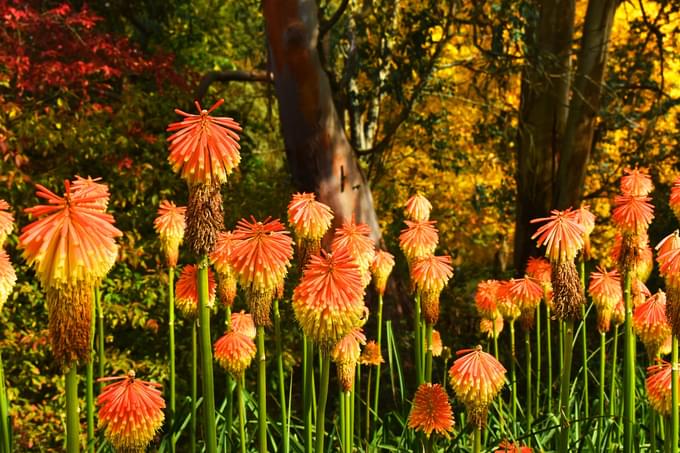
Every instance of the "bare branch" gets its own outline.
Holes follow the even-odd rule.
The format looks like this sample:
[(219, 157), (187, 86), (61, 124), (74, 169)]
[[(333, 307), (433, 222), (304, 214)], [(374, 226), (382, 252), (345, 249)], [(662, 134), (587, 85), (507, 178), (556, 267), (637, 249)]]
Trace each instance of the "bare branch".
[(227, 70), (223, 71), (211, 71), (205, 74), (202, 78), (197, 89), (195, 98), (200, 101), (206, 93), (210, 85), (214, 82), (232, 82), (230, 81), (248, 82), (273, 83), (273, 74), (263, 70)]
[(321, 41), (324, 37), (340, 19), (347, 8), (350, 0), (342, 0), (342, 2), (331, 18), (327, 21), (322, 22), (319, 27), (319, 36), (318, 41)]

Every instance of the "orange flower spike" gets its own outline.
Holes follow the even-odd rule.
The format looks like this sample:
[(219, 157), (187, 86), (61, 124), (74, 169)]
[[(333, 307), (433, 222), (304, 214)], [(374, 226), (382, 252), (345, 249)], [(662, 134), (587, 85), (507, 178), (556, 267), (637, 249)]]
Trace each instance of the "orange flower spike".
[(504, 319), (512, 321), (517, 319), (521, 314), (521, 309), (511, 296), (509, 291), (512, 284), (512, 281), (498, 281), (497, 298), (497, 304), (498, 310)]
[(92, 177), (83, 178), (77, 175), (71, 183), (71, 186), (73, 194), (77, 194), (81, 192), (92, 194), (100, 197), (97, 202), (102, 212), (105, 212), (108, 206), (109, 199), (110, 195), (108, 185), (100, 182), (103, 178), (90, 178)]
[(538, 257), (530, 257), (528, 260), (527, 265), (525, 270), (525, 274), (540, 281), (543, 284), (547, 283), (550, 284), (551, 280), (551, 266), (549, 261), (544, 258)]
[(473, 424), (480, 428), (485, 427), (488, 411), (488, 407), (497, 396), (505, 383), (506, 369), (493, 356), (485, 352), (479, 346), (474, 349), (461, 350), (456, 353), (460, 357), (455, 360), (449, 371), (450, 381), (457, 398), (465, 404), (471, 420)]
[(216, 341), (214, 345), (214, 352), (215, 360), (228, 372), (236, 378), (240, 378), (251, 363), (256, 354), (256, 346), (252, 338), (237, 331), (231, 330)]
[(361, 346), (366, 344), (366, 337), (360, 327), (355, 327), (338, 342), (331, 351), (331, 358), (336, 364), (338, 372), (338, 378), (344, 392), (350, 391), (353, 388), (356, 365), (360, 358), (361, 354)]
[(333, 215), (331, 208), (325, 204), (317, 201), (314, 193), (297, 193), (292, 196), (292, 199), (288, 206), (288, 221), (298, 238), (314, 241), (319, 241), (326, 233), (330, 228)]
[(495, 317), (498, 311), (497, 303), (498, 293), (501, 283), (496, 280), (486, 280), (478, 283), (474, 298), (476, 307), (478, 312), (482, 317), (491, 318)]
[(433, 328), (432, 333), (432, 357), (438, 357), (442, 355), (443, 349), (443, 341), (442, 343), (440, 332)]
[(498, 338), (503, 329), (504, 325), (503, 317), (499, 313), (493, 320), (488, 318), (482, 318), (480, 321), (480, 332), (486, 335), (490, 339)]
[(405, 214), (407, 219), (417, 222), (424, 222), (429, 220), (430, 213), (432, 209), (432, 206), (428, 199), (419, 193), (417, 193), (407, 200), (405, 207)]
[(621, 178), (620, 186), (621, 192), (625, 195), (631, 195), (637, 197), (646, 197), (654, 188), (651, 177), (649, 175), (646, 169), (640, 169), (636, 168), (634, 169), (625, 169), (624, 171), (625, 175)]
[(428, 439), (433, 432), (448, 437), (449, 433), (454, 427), (453, 413), (446, 392), (439, 384), (423, 383), (418, 388), (414, 397), (411, 410), (408, 419), (408, 426), (414, 430), (424, 432)]
[(214, 250), (210, 255), (210, 260), (218, 274), (218, 295), (223, 304), (228, 307), (232, 306), (237, 293), (237, 275), (229, 262), (235, 240), (235, 234), (232, 232), (220, 232), (216, 241)]
[(615, 197), (615, 207), (612, 213), (612, 220), (625, 232), (635, 234), (646, 233), (648, 227), (654, 217), (654, 206), (648, 202), (652, 199), (644, 196), (620, 195)]
[(4, 250), (0, 248), (0, 308), (1, 310), (13, 289), (17, 279), (16, 274), (8, 255)]
[(530, 223), (544, 223), (531, 238), (536, 239), (538, 247), (546, 245), (546, 255), (552, 263), (561, 263), (573, 260), (578, 252), (583, 247), (585, 228), (577, 221), (573, 212), (570, 208), (564, 211), (552, 210), (550, 217), (534, 219)]
[(327, 253), (322, 250), (321, 255), (313, 255), (304, 270), (300, 283), (295, 289), (293, 295), (293, 306), (296, 318), (305, 334), (324, 349), (329, 350), (353, 328), (361, 325), (365, 307), (363, 301), (364, 293), (360, 270), (347, 248), (341, 248), (332, 253)]
[(670, 196), (669, 205), (672, 210), (677, 218), (680, 219), (680, 176), (674, 182), (670, 192)]
[(158, 384), (136, 379), (134, 371), (130, 371), (126, 377), (103, 378), (99, 381), (119, 380), (104, 387), (97, 401), (99, 407), (98, 416), (100, 429), (103, 428), (105, 436), (116, 450), (130, 452), (146, 451), (147, 447), (163, 425), (165, 404)]
[(584, 229), (584, 238), (583, 252), (585, 257), (589, 258), (591, 255), (590, 236), (594, 229), (596, 216), (590, 212), (588, 204), (583, 204), (581, 207), (573, 211), (574, 216), (578, 223), (582, 225)]
[(70, 183), (65, 181), (65, 197), (58, 196), (41, 185), (36, 185), (38, 197), (47, 200), (47, 204), (25, 209), (25, 212), (38, 219), (24, 227), (19, 238), (19, 245), (23, 250), (23, 256), (35, 269), (37, 274), (44, 286), (51, 287), (96, 281), (104, 277), (114, 264), (118, 249), (115, 239), (123, 233), (113, 226), (114, 220), (110, 214), (102, 212), (99, 203), (104, 195), (81, 191), (75, 193), (71, 190)]
[(624, 322), (625, 318), (625, 306), (623, 298), (617, 302), (612, 313), (611, 319), (617, 326), (621, 326)]
[(671, 415), (672, 409), (672, 397), (671, 393), (672, 387), (672, 367), (669, 362), (662, 360), (658, 360), (658, 364), (647, 367), (647, 377), (645, 381), (645, 386), (647, 391), (647, 395), (651, 406), (661, 415), (667, 417)]
[(597, 309), (598, 317), (598, 328), (600, 332), (608, 332), (613, 311), (618, 303), (623, 297), (621, 285), (620, 275), (617, 270), (607, 271), (605, 268), (597, 266), (597, 271), (591, 272), (588, 291)]
[(370, 268), (373, 278), (373, 283), (375, 288), (379, 295), (384, 295), (388, 279), (395, 264), (394, 256), (387, 251), (377, 250)]
[(336, 229), (334, 237), (331, 246), (331, 251), (334, 252), (340, 248), (347, 248), (352, 257), (356, 260), (362, 275), (362, 283), (365, 288), (370, 282), (371, 277), (370, 270), (370, 266), (373, 261), (375, 254), (374, 242), (370, 235), (371, 233), (369, 226), (364, 223), (356, 223), (353, 216), (352, 219), (343, 223), (342, 227)]
[(544, 295), (544, 288), (539, 284), (538, 280), (525, 276), (524, 278), (511, 280), (508, 286), (508, 295), (519, 308), (521, 312), (521, 320), (524, 328), (529, 329), (533, 328), (536, 309), (539, 305)]
[(181, 122), (171, 123), (167, 128), (167, 132), (175, 132), (166, 139), (170, 142), (168, 159), (174, 171), (179, 173), (190, 184), (204, 183), (209, 184), (213, 182), (224, 183), (240, 162), (240, 149), (238, 132), (242, 130), (238, 123), (231, 118), (210, 116), (210, 114), (224, 103), (224, 99), (220, 99), (208, 110), (202, 109), (199, 103), (195, 102), (199, 115), (194, 115), (175, 109), (176, 113), (184, 117)]
[(154, 221), (154, 229), (159, 235), (161, 243), (161, 247), (169, 267), (176, 267), (179, 254), (179, 247), (183, 240), (186, 226), (185, 217), (186, 207), (177, 207), (172, 201), (162, 200), (158, 210), (158, 215)]
[(256, 325), (265, 326), (270, 324), (269, 314), (271, 303), (276, 294), (283, 285), (293, 254), (293, 240), (278, 219), (258, 221), (252, 216), (250, 221), (243, 219), (238, 222), (234, 234), (235, 241), (229, 260), (238, 277), (240, 284), (245, 290), (248, 304)]
[[(175, 291), (176, 295), (176, 305), (186, 317), (192, 319), (196, 317), (198, 308), (198, 289), (197, 285), (198, 269), (197, 265), (186, 265), (183, 269), (176, 283)], [(216, 285), (213, 272), (209, 268), (208, 273), (208, 279), (209, 295), (208, 306), (210, 309), (214, 305)]]
[(423, 316), (427, 323), (432, 325), (436, 324), (439, 314), (439, 299), (442, 291), (453, 275), (450, 256), (436, 256), (432, 255), (418, 260), (414, 265), (411, 272), (413, 281), (421, 297)]
[(12, 214), (8, 211), (10, 208), (9, 204), (4, 200), (0, 198), (0, 246), (2, 246), (10, 233), (11, 233), (14, 227), (14, 218)]
[(246, 313), (246, 312), (242, 310), (239, 312), (235, 312), (231, 314), (229, 329), (236, 332), (240, 333), (254, 340), (256, 336), (256, 327), (253, 320), (252, 315)]
[(435, 227), (436, 221), (409, 221), (405, 221), (407, 228), (402, 230), (399, 237), (400, 247), (411, 264), (419, 259), (433, 254), (437, 246), (439, 238), (437, 228)]
[(360, 363), (363, 365), (376, 366), (384, 362), (381, 352), (380, 346), (373, 339), (366, 344), (362, 353), (360, 357)]
[(671, 333), (671, 328), (666, 317), (666, 296), (663, 291), (659, 291), (645, 302), (636, 307), (633, 314), (633, 325), (635, 332), (639, 337), (645, 346), (650, 358), (656, 357), (661, 347), (667, 338)]

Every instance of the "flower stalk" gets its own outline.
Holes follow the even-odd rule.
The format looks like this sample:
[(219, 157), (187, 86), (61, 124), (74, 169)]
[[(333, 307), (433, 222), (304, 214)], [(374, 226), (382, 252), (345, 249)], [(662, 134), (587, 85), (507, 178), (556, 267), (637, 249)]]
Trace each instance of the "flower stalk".
[(95, 449), (95, 429), (94, 414), (95, 410), (94, 405), (94, 353), (95, 320), (96, 314), (96, 307), (93, 303), (91, 311), (90, 339), (91, 357), (86, 366), (86, 405), (87, 427), (87, 449), (89, 453), (94, 453)]
[(67, 453), (78, 453), (80, 450), (80, 425), (78, 405), (78, 377), (76, 364), (72, 363), (67, 372), (65, 377), (66, 395), (66, 449)]
[(286, 399), (285, 380), (283, 362), (282, 342), (280, 320), (279, 301), (278, 298), (274, 300), (273, 310), (274, 314), (274, 332), (276, 347), (279, 393), (281, 412), (281, 427), (283, 438), (282, 453), (288, 453), (290, 448), (290, 442), (288, 422), (288, 415)]
[(679, 376), (678, 371), (678, 338), (673, 334), (672, 343), (672, 371), (671, 380), (672, 404), (671, 427), (672, 431), (671, 436), (671, 453), (678, 453), (680, 438), (680, 414), (678, 409), (678, 405), (680, 402), (680, 390), (678, 387), (678, 380)]
[(635, 410), (635, 336), (633, 331), (632, 310), (632, 276), (630, 270), (626, 270), (624, 280), (624, 294), (625, 310), (624, 333), (624, 385), (623, 398), (624, 410), (623, 417), (624, 439), (623, 449), (624, 453), (632, 453), (634, 448)]
[(325, 429), (325, 415), (329, 384), (330, 366), (330, 355), (326, 352), (322, 352), (321, 357), (321, 368), (320, 389), (319, 398), (317, 404), (316, 438), (315, 449), (315, 453), (324, 453)]
[(191, 381), (191, 411), (190, 434), (190, 449), (191, 453), (196, 453), (197, 435), (197, 411), (198, 389), (198, 336), (197, 321), (192, 321), (192, 358)]
[(563, 321), (563, 333), (564, 331), (563, 346), (564, 350), (563, 354), (562, 373), (561, 375), (559, 409), (560, 413), (560, 431), (558, 448), (558, 452), (565, 453), (569, 451), (569, 395), (573, 347), (574, 321), (570, 319)]
[(266, 395), (266, 366), (265, 343), (265, 335), (264, 326), (257, 326), (257, 346), (258, 368), (258, 437), (259, 453), (267, 453), (267, 418)]
[(10, 421), (9, 416), (9, 408), (4, 372), (2, 357), (0, 353), (0, 434), (2, 434), (0, 442), (0, 447), (3, 453), (11, 453), (10, 433), (10, 429), (9, 425)]
[(170, 438), (170, 452), (174, 453), (176, 448), (176, 439), (174, 434), (176, 411), (176, 397), (175, 390), (176, 386), (175, 371), (175, 321), (174, 298), (174, 282), (175, 268), (171, 266), (168, 270), (168, 311), (169, 347), (169, 391), (170, 395), (169, 402)]
[(199, 332), (202, 378), (203, 402), (203, 418), (205, 434), (205, 443), (207, 453), (216, 453), (217, 449), (216, 441), (217, 437), (216, 428), (213, 371), (212, 344), (210, 332), (209, 292), (208, 273), (208, 262), (205, 256), (201, 261), (198, 272), (198, 292), (199, 298), (198, 302)]

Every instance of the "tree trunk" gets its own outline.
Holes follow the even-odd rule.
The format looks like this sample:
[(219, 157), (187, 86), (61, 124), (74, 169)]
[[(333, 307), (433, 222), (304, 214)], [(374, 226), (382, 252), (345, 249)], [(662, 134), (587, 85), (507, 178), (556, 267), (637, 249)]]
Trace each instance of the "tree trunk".
[(370, 189), (360, 168), (356, 157), (348, 141), (335, 108), (328, 79), (321, 65), (317, 49), (318, 31), (318, 21), (317, 6), (315, 0), (263, 0), (263, 6), (266, 32), (271, 59), (274, 82), (287, 158), (294, 183), (299, 190), (317, 193), (320, 200), (331, 207), (335, 215), (334, 226), (338, 226), (354, 214), (357, 220), (369, 224), (375, 239), (379, 239), (380, 233)]
[(523, 70), (522, 79), (518, 135), (517, 204), (515, 241), (514, 248), (514, 265), (517, 272), (522, 273), (529, 257), (537, 251), (530, 238), (535, 229), (529, 220), (547, 215), (553, 200), (553, 188), (558, 152), (557, 148), (563, 134), (567, 118), (568, 97), (570, 77), (570, 52), (574, 26), (575, 0), (539, 0), (536, 5), (538, 9), (538, 18), (534, 28), (527, 30), (528, 61)]
[(561, 209), (577, 205), (581, 199), (586, 169), (593, 144), (593, 136), (601, 100), (601, 94), (607, 59), (607, 51), (615, 12), (620, 0), (589, 0), (584, 25), (584, 30), (577, 65), (577, 71), (573, 87), (567, 123), (561, 153), (557, 188), (555, 196), (556, 206)]

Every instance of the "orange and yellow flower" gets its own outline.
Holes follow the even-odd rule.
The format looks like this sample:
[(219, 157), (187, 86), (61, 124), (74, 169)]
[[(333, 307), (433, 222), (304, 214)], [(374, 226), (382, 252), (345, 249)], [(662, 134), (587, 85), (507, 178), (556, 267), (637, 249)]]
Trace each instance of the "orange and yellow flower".
[(202, 109), (199, 103), (195, 102), (199, 115), (189, 114), (175, 108), (176, 113), (184, 117), (181, 122), (171, 123), (167, 128), (167, 132), (175, 132), (166, 139), (170, 142), (168, 159), (174, 171), (179, 173), (190, 184), (209, 184), (213, 182), (222, 183), (226, 182), (228, 176), (240, 163), (239, 142), (240, 136), (236, 133), (241, 131), (239, 124), (231, 118), (223, 117), (214, 117), (209, 114), (215, 110), (224, 103), (224, 99), (220, 99), (208, 110)]
[(544, 294), (544, 290), (537, 280), (527, 276), (523, 278), (510, 280), (508, 287), (508, 296), (519, 308), (521, 312), (522, 321), (525, 328), (532, 328), (534, 321), (536, 309), (539, 305)]
[(0, 249), (0, 308), (1, 310), (10, 295), (16, 282), (16, 274), (8, 255), (3, 249)]
[(407, 219), (417, 222), (421, 222), (429, 220), (430, 213), (432, 209), (432, 205), (426, 197), (419, 193), (417, 193), (408, 199), (405, 206), (405, 215)]
[(498, 291), (501, 284), (496, 280), (485, 280), (478, 283), (474, 298), (477, 310), (480, 316), (488, 318), (492, 318), (496, 316), (498, 312), (497, 299), (498, 301)]
[(525, 270), (525, 274), (540, 281), (543, 284), (550, 284), (551, 280), (551, 266), (549, 261), (544, 258), (540, 257), (530, 257), (528, 260), (527, 265)]
[(218, 275), (218, 295), (223, 304), (228, 307), (232, 306), (237, 293), (237, 279), (236, 274), (229, 262), (235, 240), (235, 234), (232, 232), (220, 232), (216, 241), (214, 250), (210, 255), (210, 260), (214, 267)]
[(646, 233), (648, 227), (654, 217), (654, 209), (653, 205), (649, 203), (651, 197), (628, 195), (624, 195), (615, 196), (615, 207), (612, 213), (612, 219), (621, 229), (624, 233), (637, 234)]
[(314, 193), (297, 193), (292, 196), (292, 199), (288, 206), (288, 221), (296, 235), (299, 238), (312, 241), (320, 241), (329, 229), (333, 218), (333, 214), (331, 208), (325, 204), (317, 201)]
[(169, 267), (176, 267), (179, 253), (179, 247), (183, 240), (186, 226), (185, 217), (186, 208), (176, 206), (172, 201), (162, 200), (158, 210), (158, 215), (154, 221), (154, 228), (159, 235), (162, 249)]
[(228, 372), (236, 378), (240, 378), (244, 372), (250, 365), (256, 354), (256, 346), (252, 338), (237, 331), (230, 330), (215, 342), (214, 347), (214, 352), (215, 360)]
[(336, 364), (338, 375), (338, 379), (342, 387), (343, 391), (347, 392), (351, 390), (353, 386), (356, 366), (361, 356), (361, 346), (366, 344), (366, 338), (361, 327), (355, 327), (335, 344), (331, 352), (331, 358)]
[(12, 231), (14, 227), (14, 218), (12, 214), (8, 211), (10, 208), (9, 204), (4, 200), (0, 198), (0, 246), (2, 246), (6, 240), (8, 236)]
[(376, 366), (384, 362), (381, 352), (381, 346), (374, 341), (375, 340), (371, 340), (366, 343), (360, 357), (360, 363), (363, 365)]
[[(183, 269), (176, 283), (175, 293), (176, 297), (176, 305), (186, 317), (192, 319), (196, 317), (198, 312), (198, 285), (197, 281), (198, 275), (198, 267), (195, 265), (186, 265)], [(213, 273), (209, 268), (208, 273), (208, 281), (209, 297), (206, 305), (211, 309), (214, 305), (216, 285)]]
[(358, 264), (361, 274), (364, 288), (369, 284), (371, 279), (370, 266), (373, 261), (375, 254), (374, 241), (371, 237), (371, 231), (369, 226), (364, 223), (355, 223), (354, 215), (349, 221), (345, 221), (341, 227), (336, 229), (334, 237), (331, 246), (331, 251), (334, 252), (341, 248), (346, 248)]
[(503, 318), (500, 314), (496, 314), (495, 319), (483, 318), (480, 321), (480, 332), (486, 335), (490, 339), (498, 338), (504, 327), (504, 322)]
[(253, 320), (252, 315), (249, 314), (242, 310), (240, 312), (236, 312), (232, 313), (230, 318), (229, 329), (236, 332), (240, 333), (254, 340), (256, 336), (256, 327)]
[(103, 213), (108, 208), (108, 204), (110, 195), (108, 185), (100, 182), (102, 178), (94, 178), (89, 177), (85, 178), (76, 175), (75, 179), (71, 183), (71, 188), (74, 195), (81, 191), (89, 192), (89, 193), (98, 197), (97, 203)]
[(432, 342), (431, 349), (433, 357), (438, 357), (442, 355), (443, 349), (443, 343), (441, 337), (440, 332), (433, 328), (432, 333)]
[(647, 376), (645, 383), (647, 394), (650, 404), (660, 415), (668, 417), (672, 411), (672, 367), (670, 363), (659, 359), (658, 363), (647, 368)]
[(546, 245), (546, 255), (552, 263), (572, 262), (579, 250), (583, 247), (584, 241), (585, 228), (579, 222), (571, 208), (564, 211), (552, 210), (550, 217), (534, 219), (530, 223), (544, 223), (531, 238), (536, 239), (538, 247)]
[(234, 243), (229, 260), (238, 277), (240, 283), (245, 291), (249, 309), (257, 326), (266, 326), (270, 324), (270, 311), (271, 303), (275, 295), (282, 292), (284, 282), (293, 254), (293, 240), (278, 219), (258, 221), (251, 217), (251, 222), (243, 219), (238, 222), (234, 234)]
[(646, 169), (640, 169), (636, 168), (634, 169), (624, 169), (625, 175), (621, 177), (620, 186), (621, 192), (626, 195), (641, 197), (647, 196), (654, 188), (651, 178)]
[(598, 266), (596, 271), (590, 274), (590, 280), (588, 290), (594, 304), (597, 309), (598, 326), (599, 332), (608, 332), (610, 328), (611, 317), (616, 306), (623, 296), (619, 272), (617, 270), (607, 271), (606, 268)]
[(633, 314), (633, 325), (635, 332), (644, 344), (650, 358), (656, 357), (659, 353), (661, 347), (671, 333), (671, 328), (666, 317), (666, 296), (663, 291), (659, 291), (645, 302), (636, 307)]
[(321, 250), (321, 255), (313, 255), (304, 270), (300, 284), (295, 288), (293, 296), (293, 306), (296, 317), (304, 333), (323, 348), (328, 351), (352, 329), (361, 325), (365, 309), (363, 301), (364, 293), (359, 267), (347, 248), (342, 247), (331, 253)]
[(433, 254), (437, 246), (439, 238), (437, 228), (435, 227), (436, 221), (409, 221), (405, 221), (407, 227), (401, 231), (399, 238), (400, 246), (409, 263), (411, 265), (421, 258), (423, 258)]
[(424, 383), (419, 386), (414, 397), (412, 406), (408, 421), (408, 426), (413, 429), (424, 433), (428, 437), (434, 432), (448, 438), (449, 432), (453, 430), (454, 423), (452, 410), (446, 392), (439, 384)]
[(138, 452), (144, 451), (163, 425), (165, 404), (158, 384), (136, 379), (134, 371), (130, 371), (127, 376), (101, 379), (101, 381), (119, 380), (104, 387), (97, 401), (99, 408), (98, 415), (99, 427), (104, 429), (104, 435), (117, 451)]
[(394, 256), (387, 251), (377, 250), (370, 268), (373, 278), (373, 284), (377, 292), (381, 296), (383, 296), (385, 291), (387, 282), (390, 275), (395, 264)]
[(510, 295), (509, 291), (512, 284), (512, 281), (498, 281), (497, 296), (497, 307), (500, 314), (505, 320), (514, 321), (522, 314), (519, 306)]
[(455, 360), (449, 372), (451, 384), (457, 398), (464, 403), (473, 424), (480, 428), (485, 427), (488, 411), (488, 407), (497, 396), (505, 383), (506, 370), (493, 356), (485, 352), (479, 346), (474, 349), (462, 350), (457, 352), (459, 358)]
[(674, 182), (671, 191), (670, 196), (669, 205), (672, 210), (677, 218), (680, 219), (680, 176)]
[(453, 275), (453, 270), (451, 266), (451, 259), (449, 255), (439, 256), (432, 255), (427, 257), (419, 259), (413, 266), (411, 271), (412, 279), (416, 287), (416, 291), (420, 294), (424, 320), (431, 325), (436, 324), (439, 314), (439, 299), (442, 291)]

